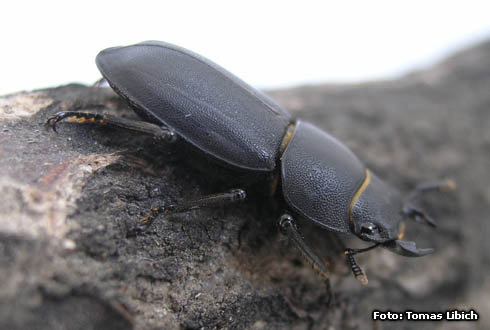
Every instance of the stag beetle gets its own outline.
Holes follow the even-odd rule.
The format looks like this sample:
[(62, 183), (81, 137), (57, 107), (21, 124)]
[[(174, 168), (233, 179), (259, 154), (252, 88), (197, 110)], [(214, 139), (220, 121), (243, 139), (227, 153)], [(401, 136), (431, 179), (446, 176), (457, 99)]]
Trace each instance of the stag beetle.
[[(299, 233), (293, 215), (302, 217), (320, 227), (333, 232), (354, 234), (362, 240), (374, 243), (371, 247), (360, 249), (346, 249), (345, 253), (357, 280), (362, 284), (367, 284), (367, 277), (354, 260), (354, 255), (381, 246), (401, 255), (411, 257), (423, 256), (433, 252), (432, 248), (418, 249), (413, 241), (403, 241), (405, 225), (402, 219), (409, 218), (435, 226), (434, 221), (411, 202), (416, 194), (423, 191), (451, 188), (453, 182), (441, 181), (419, 186), (404, 200), (400, 193), (373, 173), (344, 145), (329, 134), (309, 123), (293, 119), (290, 114), (270, 98), (206, 58), (178, 46), (156, 41), (147, 41), (135, 45), (109, 48), (100, 52), (96, 58), (96, 63), (104, 78), (116, 93), (128, 102), (143, 121), (130, 121), (112, 116), (76, 111), (59, 112), (46, 122), (56, 131), (56, 124), (66, 118), (76, 122), (89, 122), (102, 125), (113, 125), (151, 134), (169, 142), (181, 138), (208, 156), (234, 169), (268, 174), (279, 187), (279, 195), (290, 210), (278, 218), (279, 227), (310, 264), (324, 277), (328, 279), (328, 268), (308, 245)], [(146, 229), (160, 215), (181, 212), (202, 207), (220, 205), (245, 199), (246, 193), (242, 188), (177, 204), (153, 208), (142, 221)]]

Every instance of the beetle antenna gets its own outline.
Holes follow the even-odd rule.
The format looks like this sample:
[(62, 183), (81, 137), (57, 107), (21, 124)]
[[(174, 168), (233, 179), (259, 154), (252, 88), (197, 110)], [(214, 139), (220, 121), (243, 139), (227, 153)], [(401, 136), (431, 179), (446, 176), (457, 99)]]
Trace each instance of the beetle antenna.
[(354, 258), (353, 254), (346, 253), (347, 257), (348, 260), (351, 266), (351, 269), (357, 281), (362, 285), (367, 285), (368, 283), (368, 279), (366, 275), (362, 269), (357, 263)]
[(381, 243), (377, 243), (373, 245), (366, 248), (358, 249), (356, 249), (346, 248), (346, 252), (353, 255), (366, 252), (371, 250), (379, 246), (380, 244)]
[(355, 249), (347, 248), (344, 252), (351, 267), (351, 269), (356, 279), (359, 283), (363, 285), (367, 285), (368, 284), (368, 280), (367, 276), (362, 269), (357, 263), (354, 257), (354, 255), (358, 254), (359, 253), (363, 253), (373, 249), (379, 246), (381, 244), (377, 243), (369, 247), (361, 249)]
[(346, 254), (348, 262), (350, 263), (351, 269), (357, 281), (362, 285), (367, 285), (368, 283), (368, 279), (364, 272), (357, 263), (354, 258), (354, 253), (349, 252), (350, 249), (347, 249), (344, 253)]

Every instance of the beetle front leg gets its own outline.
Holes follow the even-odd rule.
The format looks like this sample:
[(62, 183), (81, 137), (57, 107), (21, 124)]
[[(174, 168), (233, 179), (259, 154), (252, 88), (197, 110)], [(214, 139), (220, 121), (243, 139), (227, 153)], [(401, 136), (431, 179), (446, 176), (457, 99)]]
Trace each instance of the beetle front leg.
[(174, 142), (176, 138), (174, 131), (164, 126), (162, 127), (148, 122), (128, 119), (108, 114), (100, 114), (78, 111), (61, 111), (48, 119), (46, 124), (56, 132), (56, 125), (60, 122), (66, 119), (69, 122), (73, 122), (81, 124), (91, 124), (103, 126), (106, 125), (122, 128), (147, 134), (154, 136), (156, 138), (169, 142)]
[(423, 193), (431, 191), (438, 191), (445, 192), (452, 191), (456, 189), (456, 184), (453, 180), (449, 179), (444, 179), (446, 180), (442, 180), (427, 182), (417, 185), (409, 194), (407, 197), (407, 200), (410, 200)]
[(446, 192), (455, 190), (456, 186), (455, 182), (450, 179), (443, 180), (423, 183), (419, 185), (410, 192), (407, 196), (404, 202), (402, 212), (407, 216), (413, 219), (417, 222), (424, 222), (428, 224), (433, 227), (437, 226), (436, 225), (435, 221), (429, 216), (425, 213), (425, 211), (418, 207), (413, 204), (413, 200), (420, 195), (427, 192), (433, 191), (437, 191)]
[(299, 251), (303, 257), (322, 278), (329, 279), (329, 271), (323, 261), (317, 255), (306, 243), (298, 231), (296, 224), (294, 220), (291, 215), (287, 214), (283, 214), (279, 219), (278, 223), (281, 230), (283, 234), (287, 235), (289, 239)]
[(287, 214), (283, 214), (279, 219), (278, 223), (282, 233), (285, 234), (298, 250), (304, 258), (321, 277), (328, 279), (329, 277), (329, 271), (323, 261), (317, 255), (306, 243), (298, 231), (296, 224), (294, 220), (291, 215)]
[(128, 236), (133, 236), (146, 230), (147, 230), (160, 215), (167, 215), (185, 212), (206, 207), (213, 207), (220, 206), (244, 200), (246, 197), (246, 192), (241, 189), (234, 189), (227, 192), (205, 196), (199, 199), (186, 201), (176, 204), (171, 204), (167, 206), (156, 207), (150, 210), (141, 221), (140, 225), (128, 232)]
[(291, 215), (287, 214), (283, 214), (278, 220), (278, 224), (282, 233), (287, 236), (303, 257), (311, 266), (325, 281), (326, 292), (327, 300), (326, 305), (330, 305), (333, 299), (333, 295), (331, 291), (331, 288), (329, 276), (329, 271), (327, 267), (325, 262), (322, 262), (321, 258), (308, 246), (302, 237), (298, 230), (295, 222)]

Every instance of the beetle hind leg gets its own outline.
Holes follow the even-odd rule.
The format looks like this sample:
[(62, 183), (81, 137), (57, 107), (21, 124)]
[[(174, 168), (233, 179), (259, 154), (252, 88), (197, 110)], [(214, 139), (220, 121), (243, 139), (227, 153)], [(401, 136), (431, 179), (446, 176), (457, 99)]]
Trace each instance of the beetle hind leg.
[(101, 114), (79, 111), (62, 111), (57, 113), (46, 121), (46, 125), (56, 132), (57, 124), (64, 120), (75, 123), (84, 124), (90, 124), (102, 126), (108, 125), (110, 126), (122, 128), (147, 134), (154, 136), (156, 138), (169, 142), (175, 142), (176, 136), (173, 130), (164, 126), (163, 127), (144, 121), (132, 120), (108, 114)]

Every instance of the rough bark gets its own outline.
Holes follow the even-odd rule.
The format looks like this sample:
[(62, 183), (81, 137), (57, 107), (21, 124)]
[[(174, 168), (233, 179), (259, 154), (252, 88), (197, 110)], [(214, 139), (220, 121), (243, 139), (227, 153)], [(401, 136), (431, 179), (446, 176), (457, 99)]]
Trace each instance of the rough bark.
[[(340, 252), (333, 246), (330, 234), (301, 222), (302, 232), (321, 255), (330, 260), (335, 301), (331, 307), (325, 306), (321, 281), (277, 231), (274, 223), (277, 216), (269, 207), (266, 199), (252, 196), (248, 201), (232, 207), (200, 210), (161, 219), (146, 233), (130, 238), (126, 233), (150, 207), (195, 197), (229, 188), (228, 179), (215, 180), (218, 172), (204, 172), (193, 164), (204, 161), (181, 151), (183, 145), (163, 145), (152, 138), (121, 130), (66, 123), (60, 125), (58, 135), (44, 128), (45, 120), (57, 111), (78, 109), (109, 112), (133, 117), (133, 113), (109, 89), (72, 85), (0, 97), (0, 279), (0, 329), (199, 329), (397, 329), (412, 328), (414, 323), (372, 323), (371, 310), (442, 310), (475, 308), (481, 315), (480, 322), (434, 323), (417, 323), (417, 327), (428, 329), (490, 329), (490, 304), (489, 258), (490, 152), (490, 42), (456, 55), (429, 69), (394, 80), (350, 85), (321, 85), (274, 91), (269, 93), (296, 116), (322, 127), (348, 145), (374, 172), (406, 193), (417, 183), (449, 176), (459, 184), (456, 193), (427, 195), (424, 204), (440, 226), (435, 230), (411, 223), (408, 235), (416, 238), (420, 247), (436, 246), (437, 254), (417, 259), (403, 258), (380, 248), (359, 257), (358, 261), (369, 276), (370, 284), (363, 288), (354, 280)], [(352, 247), (360, 242), (344, 237)]]

